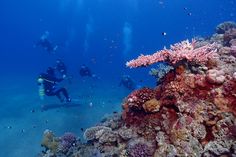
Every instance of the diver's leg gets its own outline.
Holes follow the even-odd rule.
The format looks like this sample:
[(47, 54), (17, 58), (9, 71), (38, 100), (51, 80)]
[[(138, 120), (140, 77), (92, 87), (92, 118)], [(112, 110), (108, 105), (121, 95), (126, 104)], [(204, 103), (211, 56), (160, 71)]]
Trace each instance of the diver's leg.
[(64, 88), (60, 88), (59, 91), (60, 92), (64, 95), (68, 103), (69, 102), (71, 101), (71, 100), (69, 96), (68, 97), (68, 93), (66, 89)]
[(66, 97), (67, 101), (67, 102), (71, 102), (71, 100), (66, 89), (64, 88), (62, 88), (63, 95)]
[(60, 94), (60, 89), (59, 89), (55, 91), (54, 94), (54, 96), (55, 94), (62, 103), (64, 101)]

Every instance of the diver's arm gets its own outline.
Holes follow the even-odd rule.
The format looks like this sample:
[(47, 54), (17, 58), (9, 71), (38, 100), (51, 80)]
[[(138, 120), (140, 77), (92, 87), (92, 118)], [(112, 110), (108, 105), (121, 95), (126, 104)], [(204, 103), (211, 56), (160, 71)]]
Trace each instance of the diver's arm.
[(54, 84), (58, 82), (60, 82), (64, 80), (63, 78), (57, 79), (59, 78), (55, 78), (51, 79), (50, 80), (48, 79), (44, 79), (44, 81)]
[(64, 80), (63, 78), (55, 78), (55, 82), (60, 82)]
[(54, 84), (56, 81), (51, 80), (47, 79), (44, 78), (43, 80), (50, 83)]

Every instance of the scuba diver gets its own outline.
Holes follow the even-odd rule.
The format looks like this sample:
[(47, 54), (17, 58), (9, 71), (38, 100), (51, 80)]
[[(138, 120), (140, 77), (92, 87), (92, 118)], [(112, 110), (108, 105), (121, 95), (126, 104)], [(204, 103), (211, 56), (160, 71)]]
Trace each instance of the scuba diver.
[(85, 65), (83, 64), (80, 68), (79, 72), (81, 77), (85, 77), (86, 76), (90, 77), (94, 77), (97, 75), (93, 74), (92, 74), (91, 70)]
[(68, 80), (71, 85), (71, 82), (72, 76), (68, 76), (67, 73), (67, 68), (65, 64), (61, 59), (57, 59), (56, 62), (56, 67), (55, 68), (60, 74), (64, 79), (68, 79)]
[(66, 66), (62, 60), (61, 59), (57, 59), (56, 61), (56, 65), (55, 69), (61, 74), (63, 78), (66, 78), (67, 76), (67, 70)]
[(71, 102), (71, 98), (68, 95), (68, 93), (66, 89), (62, 87), (57, 87), (57, 83), (61, 82), (64, 79), (62, 78), (56, 78), (55, 76), (55, 72), (53, 68), (51, 67), (50, 66), (47, 70), (47, 73), (44, 73), (40, 74), (38, 79), (39, 91), (40, 98), (42, 99), (45, 97), (43, 97), (44, 95), (51, 96), (57, 96), (61, 102), (64, 102), (64, 98), (61, 97), (61, 93), (62, 93), (66, 100), (66, 102)]
[(55, 53), (56, 49), (57, 51), (58, 45), (55, 45), (51, 43), (48, 39), (49, 33), (47, 30), (41, 37), (40, 39), (36, 44), (36, 46), (39, 46), (43, 48), (49, 53)]
[(119, 84), (119, 86), (123, 85), (125, 87), (130, 90), (134, 90), (136, 88), (136, 84), (135, 83), (131, 78), (129, 75), (123, 75), (121, 80)]

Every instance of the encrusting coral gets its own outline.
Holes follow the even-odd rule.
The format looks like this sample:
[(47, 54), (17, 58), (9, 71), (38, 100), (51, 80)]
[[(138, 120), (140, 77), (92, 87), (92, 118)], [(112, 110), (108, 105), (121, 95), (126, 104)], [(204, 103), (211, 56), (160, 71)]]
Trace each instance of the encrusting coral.
[[(88, 143), (77, 143), (70, 148), (66, 156), (71, 157), (74, 155), (81, 156), (86, 151), (95, 151), (97, 156), (108, 157), (112, 156), (129, 157), (141, 157), (190, 156), (194, 157), (203, 156), (236, 156), (236, 60), (236, 56), (233, 51), (236, 38), (233, 34), (236, 24), (231, 22), (217, 26), (217, 32), (211, 38), (205, 39), (196, 39), (191, 43), (186, 41), (173, 45), (169, 50), (165, 49), (148, 56), (141, 55), (138, 59), (127, 62), (127, 66), (133, 67), (146, 66), (159, 62), (165, 62), (174, 68), (167, 71), (161, 80), (161, 84), (153, 88), (149, 88), (145, 87), (134, 91), (125, 98), (122, 105), (123, 109), (122, 114), (117, 113), (105, 119), (97, 126), (89, 128), (85, 131), (84, 136)], [(58, 156), (58, 152), (53, 151), (53, 148), (47, 144), (42, 145), (51, 151), (40, 154), (44, 157), (50, 152)], [(49, 138), (51, 140), (43, 140), (47, 143), (56, 137)]]
[(99, 139), (102, 135), (104, 133), (107, 131), (111, 131), (111, 128), (103, 126), (94, 126), (96, 127), (92, 127), (88, 129), (87, 128), (84, 134), (84, 138), (89, 141)]

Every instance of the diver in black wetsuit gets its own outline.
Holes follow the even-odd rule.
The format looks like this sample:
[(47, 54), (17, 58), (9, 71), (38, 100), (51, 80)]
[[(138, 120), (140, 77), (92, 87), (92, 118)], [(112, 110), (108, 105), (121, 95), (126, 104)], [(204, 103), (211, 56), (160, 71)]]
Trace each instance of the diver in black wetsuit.
[(134, 90), (136, 87), (136, 85), (129, 75), (123, 75), (121, 80), (119, 84), (119, 86), (123, 85), (125, 87), (130, 90)]
[(61, 59), (57, 59), (56, 61), (56, 65), (55, 69), (61, 74), (63, 78), (66, 78), (67, 76), (67, 70), (66, 66), (62, 60)]
[(45, 95), (50, 96), (57, 96), (61, 102), (64, 102), (64, 98), (61, 97), (61, 93), (63, 94), (66, 99), (66, 102), (71, 102), (71, 100), (66, 89), (62, 87), (57, 87), (57, 83), (62, 81), (63, 80), (62, 78), (60, 79), (55, 77), (55, 73), (53, 68), (49, 67), (46, 74), (45, 73), (41, 74), (40, 75), (38, 79), (38, 84), (41, 86), (43, 83), (43, 87), (44, 89)]
[(57, 59), (56, 62), (56, 67), (55, 68), (65, 80), (66, 78), (70, 84), (72, 83), (71, 78), (72, 80), (72, 76), (68, 76), (67, 72), (67, 68), (65, 64), (61, 59)]
[(58, 45), (55, 45), (51, 43), (48, 39), (49, 33), (47, 30), (41, 37), (40, 39), (36, 44), (36, 46), (40, 46), (46, 50), (47, 52), (51, 53), (55, 53), (56, 49), (57, 51)]
[(91, 70), (85, 65), (84, 64), (80, 67), (79, 74), (80, 72), (80, 76), (85, 77), (85, 76), (92, 77), (96, 75), (92, 74)]

